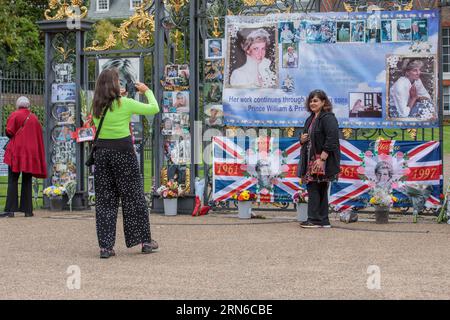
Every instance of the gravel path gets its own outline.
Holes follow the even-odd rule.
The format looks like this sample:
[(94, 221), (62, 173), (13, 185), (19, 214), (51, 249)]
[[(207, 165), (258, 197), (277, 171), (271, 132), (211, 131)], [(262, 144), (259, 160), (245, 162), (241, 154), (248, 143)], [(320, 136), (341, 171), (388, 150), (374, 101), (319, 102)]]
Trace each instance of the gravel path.
[[(0, 220), (0, 259), (2, 266), (0, 276), (0, 299), (420, 299), (450, 298), (450, 280), (446, 272), (450, 255), (448, 248), (449, 226), (435, 224), (432, 217), (423, 217), (418, 224), (409, 223), (410, 217), (393, 217), (389, 225), (377, 225), (367, 216), (361, 216), (362, 222), (346, 225), (331, 217), (333, 229), (302, 230), (295, 221), (293, 212), (258, 212), (267, 219), (238, 220), (235, 215), (215, 214), (195, 218), (184, 215), (170, 217), (151, 215), (153, 237), (160, 243), (161, 251), (148, 255), (141, 255), (138, 247), (127, 249), (124, 244), (121, 218), (119, 215), (116, 249), (117, 256), (106, 260), (99, 259), (93, 211), (66, 213), (52, 213), (39, 210), (34, 218), (17, 217)], [(81, 289), (69, 290), (66, 283), (68, 266), (79, 266), (81, 273)], [(374, 265), (380, 269), (380, 289), (367, 289), (368, 268)]]
[[(119, 215), (116, 249), (117, 256), (106, 260), (99, 260), (95, 228), (94, 211), (54, 213), (41, 210), (32, 218), (17, 217), (0, 220), (0, 299), (438, 299), (450, 299), (450, 279), (447, 273), (450, 252), (448, 245), (450, 225), (436, 225), (434, 217), (420, 217), (419, 223), (411, 224), (411, 216), (391, 215), (389, 225), (376, 225), (370, 215), (361, 215), (358, 223), (346, 225), (331, 217), (333, 229), (306, 230), (299, 228), (293, 212), (257, 212), (267, 219), (238, 220), (235, 214), (212, 214), (203, 217), (151, 215), (153, 237), (160, 243), (161, 251), (150, 255), (141, 255), (138, 247), (127, 249), (124, 244), (121, 215)], [(81, 289), (70, 290), (67, 285), (68, 278), (78, 267), (81, 273)], [(371, 268), (380, 271), (380, 289), (369, 289), (367, 285)], [(444, 161), (445, 183), (450, 175), (450, 156), (446, 156)]]

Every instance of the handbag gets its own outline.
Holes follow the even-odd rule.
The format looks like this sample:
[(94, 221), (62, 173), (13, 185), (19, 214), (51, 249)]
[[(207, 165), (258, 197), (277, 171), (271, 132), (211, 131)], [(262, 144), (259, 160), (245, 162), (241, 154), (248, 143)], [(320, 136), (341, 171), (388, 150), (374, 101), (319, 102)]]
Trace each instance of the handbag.
[(324, 165), (317, 169), (315, 169), (316, 167), (314, 164), (316, 160), (320, 159), (320, 155), (316, 155), (314, 161), (310, 161), (310, 162), (309, 166), (310, 164), (311, 172), (309, 173), (314, 174), (318, 176), (322, 176), (325, 175)]
[(10, 141), (9, 139), (4, 145), (3, 148), (3, 149), (5, 152)]
[(98, 130), (96, 130), (95, 138), (94, 139), (92, 148), (87, 159), (85, 163), (86, 166), (91, 167), (95, 162), (95, 158), (94, 154), (96, 150), (96, 144), (105, 116), (108, 109), (107, 107), (104, 112), (100, 121)]
[(18, 130), (15, 135), (8, 140), (3, 147), (3, 150), (6, 151), (8, 145), (11, 140), (14, 136), (18, 136), (17, 135), (24, 126), (28, 120), (31, 114), (31, 110), (29, 114), (22, 125)]

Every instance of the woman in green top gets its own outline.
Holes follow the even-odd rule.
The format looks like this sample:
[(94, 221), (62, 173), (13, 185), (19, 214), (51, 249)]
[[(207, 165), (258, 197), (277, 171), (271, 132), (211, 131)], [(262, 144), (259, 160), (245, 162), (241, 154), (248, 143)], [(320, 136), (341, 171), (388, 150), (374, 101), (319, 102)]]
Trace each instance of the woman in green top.
[(93, 119), (97, 129), (103, 115), (104, 119), (96, 144), (94, 177), (96, 198), (96, 226), (101, 258), (108, 258), (115, 255), (114, 249), (117, 217), (119, 203), (121, 199), (126, 247), (132, 247), (141, 243), (143, 253), (150, 253), (158, 249), (158, 244), (151, 237), (148, 208), (146, 201), (137, 158), (133, 145), (130, 130), (130, 122), (133, 114), (144, 115), (155, 114), (159, 112), (159, 106), (151, 90), (144, 83), (136, 83), (136, 88), (139, 93), (145, 95), (148, 100), (147, 104), (122, 96), (125, 92), (120, 86), (118, 70), (114, 68), (102, 71), (97, 80), (93, 101)]

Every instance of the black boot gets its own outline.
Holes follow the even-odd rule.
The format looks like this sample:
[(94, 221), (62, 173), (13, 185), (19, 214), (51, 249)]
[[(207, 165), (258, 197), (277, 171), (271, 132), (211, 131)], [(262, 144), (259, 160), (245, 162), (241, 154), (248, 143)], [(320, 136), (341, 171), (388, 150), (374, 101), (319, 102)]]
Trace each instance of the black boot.
[(112, 256), (115, 256), (115, 251), (113, 249), (107, 250), (109, 249), (101, 249), (100, 252), (100, 258), (102, 259), (106, 259)]
[(159, 247), (158, 243), (154, 240), (152, 239), (150, 243), (144, 243), (142, 244), (142, 248), (141, 252), (145, 254), (149, 254), (150, 253), (159, 251)]

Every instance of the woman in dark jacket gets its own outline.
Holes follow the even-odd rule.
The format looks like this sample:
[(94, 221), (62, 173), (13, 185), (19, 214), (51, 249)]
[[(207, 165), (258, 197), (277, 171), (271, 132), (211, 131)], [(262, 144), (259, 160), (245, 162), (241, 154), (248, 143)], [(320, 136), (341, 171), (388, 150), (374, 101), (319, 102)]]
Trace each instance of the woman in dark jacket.
[(331, 227), (328, 217), (328, 190), (330, 182), (337, 179), (340, 169), (340, 158), (339, 129), (337, 120), (335, 116), (332, 112), (332, 106), (325, 92), (321, 90), (315, 90), (310, 93), (306, 103), (306, 107), (311, 114), (306, 121), (303, 133), (300, 138), (301, 148), (301, 153), (299, 167), (299, 176), (306, 185), (309, 197), (308, 206), (308, 221), (301, 223), (301, 227), (310, 228)]

